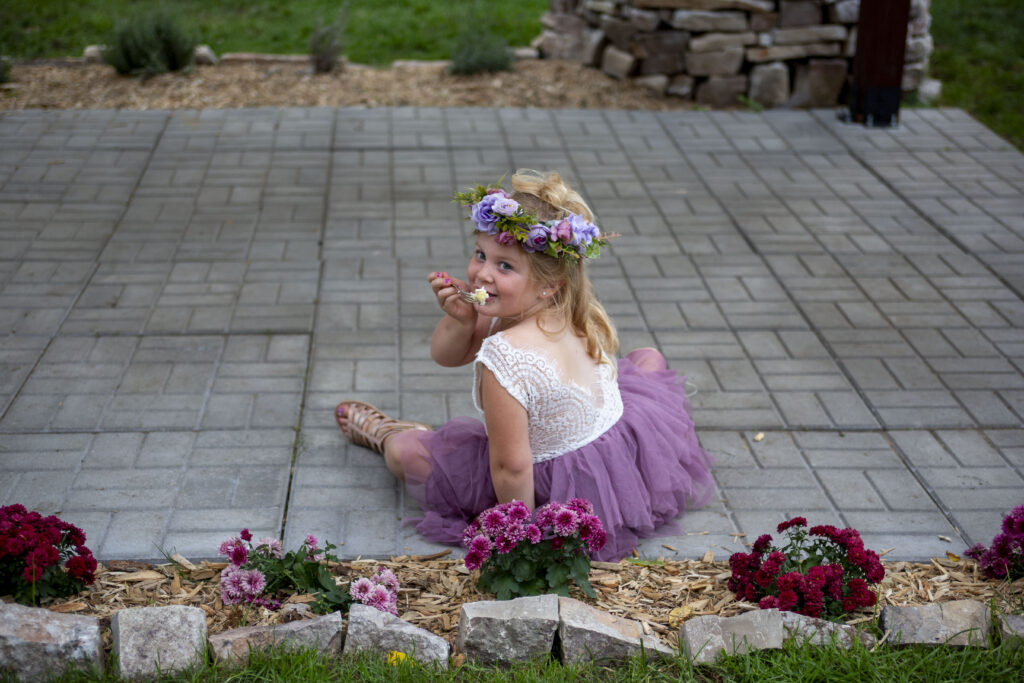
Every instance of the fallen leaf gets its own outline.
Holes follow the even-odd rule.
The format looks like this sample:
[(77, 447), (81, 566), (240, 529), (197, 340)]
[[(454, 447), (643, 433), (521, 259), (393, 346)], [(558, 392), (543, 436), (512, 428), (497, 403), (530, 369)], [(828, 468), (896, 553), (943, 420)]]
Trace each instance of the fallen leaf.
[(680, 624), (691, 616), (694, 610), (688, 605), (684, 605), (673, 609), (669, 613), (669, 626), (672, 628), (677, 628)]
[(952, 539), (950, 537), (943, 535), (938, 535), (938, 539), (944, 541), (948, 543), (952, 543)]
[(953, 562), (960, 562), (961, 559), (959, 555), (957, 555), (949, 551), (946, 551), (946, 555), (949, 560)]
[(704, 555), (702, 561), (706, 563), (710, 563), (714, 562), (714, 551), (708, 549)]
[(762, 432), (758, 432), (753, 438), (754, 442), (759, 442), (763, 440), (765, 438), (765, 434)]
[(667, 544), (661, 544), (663, 548), (670, 550), (674, 552), (678, 552), (677, 548)]

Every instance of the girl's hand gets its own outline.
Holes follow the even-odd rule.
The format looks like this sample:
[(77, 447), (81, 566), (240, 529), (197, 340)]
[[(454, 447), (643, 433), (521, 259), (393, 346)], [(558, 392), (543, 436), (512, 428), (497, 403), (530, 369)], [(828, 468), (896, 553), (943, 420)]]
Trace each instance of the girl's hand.
[(428, 276), (428, 280), (441, 309), (449, 316), (461, 322), (474, 324), (477, 318), (477, 312), (474, 306), (462, 300), (457, 290), (452, 285), (453, 279), (462, 289), (468, 289), (468, 285), (451, 277), (445, 272), (433, 272)]

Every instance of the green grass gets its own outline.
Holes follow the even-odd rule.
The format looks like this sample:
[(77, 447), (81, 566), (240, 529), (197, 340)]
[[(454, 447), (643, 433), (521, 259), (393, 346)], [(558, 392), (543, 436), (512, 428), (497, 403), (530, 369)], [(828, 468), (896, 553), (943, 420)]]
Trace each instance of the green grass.
[[(264, 653), (256, 654), (245, 668), (208, 664), (175, 675), (160, 677), (161, 681), (187, 683), (230, 681), (234, 682), (337, 681), (395, 681), (481, 683), (548, 681), (611, 681), (627, 683), (685, 681), (707, 683), (780, 681), (784, 682), (835, 681), (840, 683), (897, 682), (939, 683), (945, 681), (1007, 682), (1023, 680), (1024, 647), (1013, 653), (1000, 646), (990, 650), (934, 648), (879, 649), (874, 653), (859, 645), (848, 651), (830, 647), (790, 646), (778, 651), (765, 651), (747, 656), (729, 656), (713, 666), (692, 667), (683, 659), (667, 661), (637, 657), (620, 666), (608, 667), (593, 665), (563, 666), (551, 660), (519, 665), (507, 669), (467, 665), (447, 671), (406, 661), (396, 666), (387, 665), (382, 656), (364, 654), (356, 657), (330, 658), (313, 651)], [(64, 683), (121, 683), (117, 676), (80, 673), (68, 673), (54, 680)]]
[[(127, 18), (140, 11), (162, 5), (173, 8), (173, 15), (188, 27), (196, 29), (202, 41), (218, 52), (256, 52), (286, 54), (308, 54), (308, 39), (318, 20), (325, 23), (334, 19), (341, 3), (336, 0), (176, 0), (172, 3), (149, 0), (1, 0), (0, 5), (0, 52), (22, 59), (80, 56), (85, 45), (107, 43), (118, 18)], [(348, 17), (343, 52), (350, 61), (371, 64), (387, 64), (396, 59), (448, 59), (459, 23), (457, 19), (473, 5), (473, 0), (348, 0)], [(547, 0), (487, 0), (481, 4), (511, 46), (527, 45), (540, 31), (540, 15), (548, 8)]]
[(1019, 149), (1024, 150), (1024, 3), (1020, 0), (932, 0), (932, 32), (936, 47), (929, 66), (930, 76), (943, 82), (943, 90), (939, 105), (963, 108)]

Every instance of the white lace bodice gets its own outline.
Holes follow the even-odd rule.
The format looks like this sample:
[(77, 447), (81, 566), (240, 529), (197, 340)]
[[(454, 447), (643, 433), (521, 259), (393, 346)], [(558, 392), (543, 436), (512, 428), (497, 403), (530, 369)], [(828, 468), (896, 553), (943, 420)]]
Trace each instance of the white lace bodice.
[(473, 404), (481, 411), (480, 388), (480, 364), (486, 366), (505, 390), (525, 408), (528, 416), (530, 446), (534, 463), (551, 459), (579, 448), (593, 441), (615, 424), (622, 414), (623, 408), (618, 386), (614, 361), (595, 364), (595, 393), (573, 382), (564, 382), (554, 360), (542, 349), (515, 347), (499, 332), (484, 339), (474, 364)]

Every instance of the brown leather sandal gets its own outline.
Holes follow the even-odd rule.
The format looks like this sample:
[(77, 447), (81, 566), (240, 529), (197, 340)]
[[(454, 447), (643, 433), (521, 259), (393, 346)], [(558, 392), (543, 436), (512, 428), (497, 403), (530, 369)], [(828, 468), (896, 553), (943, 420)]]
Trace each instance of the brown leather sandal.
[(431, 430), (430, 426), (423, 423), (397, 420), (389, 417), (370, 404), (360, 401), (350, 400), (339, 403), (335, 410), (335, 420), (341, 429), (342, 407), (348, 422), (348, 431), (346, 435), (353, 444), (369, 448), (379, 454), (383, 454), (385, 441), (396, 433), (411, 430)]

